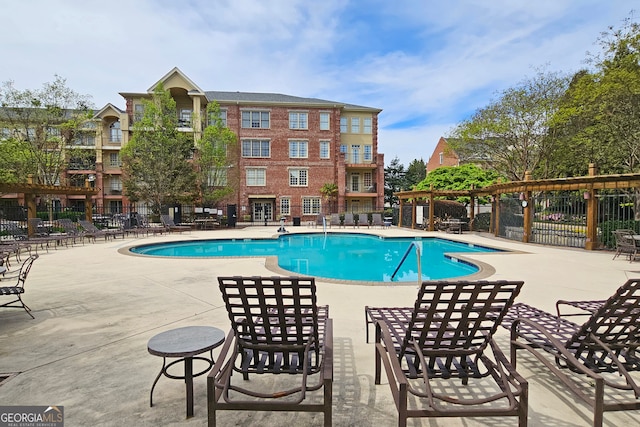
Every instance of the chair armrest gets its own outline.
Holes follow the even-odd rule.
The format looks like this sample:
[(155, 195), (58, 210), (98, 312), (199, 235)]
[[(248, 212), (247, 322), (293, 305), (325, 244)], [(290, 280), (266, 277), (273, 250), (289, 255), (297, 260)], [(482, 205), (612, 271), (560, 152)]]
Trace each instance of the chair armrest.
[(334, 356), (333, 351), (333, 323), (331, 318), (327, 318), (325, 326), (324, 345), (323, 373), (324, 379), (327, 380), (333, 381), (333, 360)]
[(532, 320), (525, 318), (516, 318), (511, 325), (511, 340), (512, 350), (514, 346), (526, 349), (549, 367), (553, 367), (543, 357), (536, 352), (532, 346), (521, 342), (516, 341), (518, 337), (525, 338), (517, 332), (518, 327), (521, 323), (536, 330), (544, 336), (552, 347), (556, 351), (563, 357), (565, 361), (571, 364), (578, 371), (598, 381), (603, 381), (604, 379), (601, 375), (585, 367), (572, 353), (568, 351), (563, 343), (551, 334), (548, 330)]

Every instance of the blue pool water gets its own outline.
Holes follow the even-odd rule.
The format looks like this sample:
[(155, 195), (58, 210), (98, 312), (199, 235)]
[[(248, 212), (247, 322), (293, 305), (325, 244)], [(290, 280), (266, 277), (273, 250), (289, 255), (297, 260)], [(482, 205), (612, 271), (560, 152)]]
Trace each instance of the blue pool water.
[[(431, 280), (453, 278), (474, 274), (479, 270), (477, 266), (452, 258), (446, 257), (444, 253), (477, 252), (494, 252), (494, 249), (437, 238), (386, 238), (366, 234), (312, 233), (303, 234), (286, 234), (274, 239), (231, 239), (205, 240), (164, 243), (138, 246), (130, 249), (133, 253), (151, 256), (172, 257), (239, 257), (256, 256), (260, 257), (277, 256), (279, 267), (297, 274), (343, 280), (390, 282), (394, 271), (412, 242), (416, 242), (421, 248), (422, 280)], [(416, 252), (412, 250), (395, 276), (393, 282), (416, 281), (418, 277)]]

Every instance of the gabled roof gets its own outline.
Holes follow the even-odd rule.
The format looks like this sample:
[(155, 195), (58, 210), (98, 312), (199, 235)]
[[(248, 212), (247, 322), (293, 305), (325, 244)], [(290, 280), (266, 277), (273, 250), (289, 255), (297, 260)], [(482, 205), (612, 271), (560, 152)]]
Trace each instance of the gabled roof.
[(150, 94), (152, 94), (157, 86), (161, 83), (165, 83), (171, 78), (177, 76), (185, 81), (189, 85), (191, 86), (189, 93), (204, 95), (204, 91), (201, 89), (177, 67), (175, 67), (171, 70), (149, 88), (147, 91)]
[(100, 117), (105, 116), (107, 112), (111, 111), (117, 115), (124, 113), (124, 111), (122, 110), (110, 103), (108, 103), (101, 109), (95, 112), (94, 117)]

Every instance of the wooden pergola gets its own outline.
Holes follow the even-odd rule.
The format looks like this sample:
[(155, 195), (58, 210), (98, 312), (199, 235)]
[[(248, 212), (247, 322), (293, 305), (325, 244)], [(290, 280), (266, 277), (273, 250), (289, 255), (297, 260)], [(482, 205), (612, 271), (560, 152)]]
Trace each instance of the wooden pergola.
[[(85, 215), (86, 219), (91, 221), (93, 208), (92, 200), (92, 196), (97, 195), (99, 190), (90, 187), (87, 181), (85, 187), (65, 186), (57, 186), (28, 183), (0, 183), (0, 193), (19, 193), (24, 194), (28, 218), (37, 218), (36, 201), (36, 197), (39, 195), (62, 194), (69, 195), (84, 195)], [(28, 221), (28, 235), (32, 236), (35, 232), (30, 221)]]
[[(476, 199), (481, 196), (490, 196), (492, 201), (492, 223), (490, 227), (497, 237), (499, 226), (500, 194), (520, 193), (522, 201), (530, 201), (532, 192), (553, 191), (584, 191), (587, 204), (586, 239), (585, 249), (592, 250), (597, 248), (597, 210), (596, 197), (598, 190), (640, 188), (640, 173), (609, 175), (596, 175), (596, 166), (591, 164), (588, 176), (578, 177), (537, 180), (531, 180), (531, 174), (527, 173), (524, 181), (500, 183), (478, 189), (452, 191), (446, 190), (435, 190), (405, 191), (394, 194), (400, 199), (400, 210), (408, 201), (413, 205), (411, 229), (416, 227), (416, 211), (415, 207), (418, 199), (429, 199), (429, 219), (428, 230), (433, 232), (435, 228), (434, 201), (436, 197), (454, 198), (461, 197), (470, 197), (470, 227), (473, 227), (473, 222)], [(529, 203), (523, 204), (524, 224), (523, 242), (528, 244), (531, 234), (533, 206)], [(402, 226), (402, 215), (400, 215), (398, 226)]]

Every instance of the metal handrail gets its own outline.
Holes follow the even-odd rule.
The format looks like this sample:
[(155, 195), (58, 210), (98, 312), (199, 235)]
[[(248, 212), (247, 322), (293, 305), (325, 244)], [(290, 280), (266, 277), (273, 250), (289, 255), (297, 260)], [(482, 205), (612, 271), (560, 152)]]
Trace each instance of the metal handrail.
[(422, 281), (421, 266), (421, 251), (418, 242), (413, 241), (409, 246), (395, 270), (391, 277), (392, 282), (394, 278), (401, 266), (404, 262), (409, 254), (412, 248), (415, 247), (417, 257), (418, 277), (417, 281), (419, 285)]

